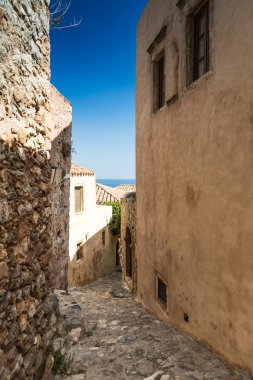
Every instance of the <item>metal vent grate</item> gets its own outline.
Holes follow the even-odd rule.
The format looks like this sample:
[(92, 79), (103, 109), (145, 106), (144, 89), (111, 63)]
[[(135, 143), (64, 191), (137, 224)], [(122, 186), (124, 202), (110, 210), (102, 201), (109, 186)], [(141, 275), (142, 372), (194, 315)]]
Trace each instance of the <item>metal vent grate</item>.
[(157, 293), (157, 297), (160, 302), (165, 306), (167, 306), (167, 286), (158, 276)]

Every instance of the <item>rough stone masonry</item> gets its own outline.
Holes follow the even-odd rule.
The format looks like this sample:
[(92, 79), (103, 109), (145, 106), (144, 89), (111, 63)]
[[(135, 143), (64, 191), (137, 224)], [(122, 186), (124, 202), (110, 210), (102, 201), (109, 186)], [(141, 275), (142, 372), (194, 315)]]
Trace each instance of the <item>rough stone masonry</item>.
[[(38, 379), (50, 377), (44, 373), (46, 368), (50, 368), (50, 356), (52, 332), (51, 325), (51, 298), (52, 278), (64, 278), (64, 268), (53, 266), (54, 248), (61, 244), (63, 248), (67, 243), (68, 228), (62, 229), (63, 224), (54, 222), (61, 209), (63, 218), (68, 212), (68, 204), (63, 202), (54, 202), (55, 180), (52, 174), (57, 172), (58, 196), (66, 196), (67, 187), (63, 185), (66, 172), (70, 164), (71, 142), (71, 105), (62, 99), (61, 104), (66, 106), (65, 125), (52, 117), (51, 105), (52, 89), (50, 82), (49, 55), (50, 51), (49, 36), (49, 0), (0, 0), (0, 379)], [(51, 150), (53, 154), (54, 163), (61, 166), (52, 171)], [(57, 232), (56, 241), (53, 237), (52, 231)]]

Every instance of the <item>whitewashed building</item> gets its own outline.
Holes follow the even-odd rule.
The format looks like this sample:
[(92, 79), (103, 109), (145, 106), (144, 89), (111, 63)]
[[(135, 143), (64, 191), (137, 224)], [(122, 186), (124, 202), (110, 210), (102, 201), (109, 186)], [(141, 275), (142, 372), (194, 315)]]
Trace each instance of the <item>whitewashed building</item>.
[(96, 204), (96, 177), (94, 172), (72, 163), (70, 177), (70, 206), (69, 261), (69, 275), (68, 277), (69, 287), (81, 286), (111, 273), (115, 270), (116, 260), (116, 252), (117, 238), (112, 236), (108, 228), (108, 224), (112, 216), (112, 206), (100, 205)]

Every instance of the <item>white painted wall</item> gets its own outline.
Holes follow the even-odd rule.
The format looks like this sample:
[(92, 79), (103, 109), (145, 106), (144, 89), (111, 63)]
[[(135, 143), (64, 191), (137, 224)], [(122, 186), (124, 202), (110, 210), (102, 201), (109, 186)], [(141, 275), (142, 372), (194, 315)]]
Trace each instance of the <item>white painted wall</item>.
[[(70, 261), (72, 260), (76, 252), (78, 243), (83, 243), (89, 239), (108, 224), (112, 216), (112, 206), (96, 206), (96, 175), (90, 176), (86, 175), (84, 176), (71, 176), (70, 183), (70, 215), (69, 250)], [(83, 186), (84, 204), (84, 208), (82, 212), (75, 213), (75, 186)]]

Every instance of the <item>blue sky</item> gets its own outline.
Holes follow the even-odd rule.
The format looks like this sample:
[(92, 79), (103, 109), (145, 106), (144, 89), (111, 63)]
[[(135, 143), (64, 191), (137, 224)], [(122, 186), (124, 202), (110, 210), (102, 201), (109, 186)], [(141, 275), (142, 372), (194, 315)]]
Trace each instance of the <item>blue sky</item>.
[(78, 28), (51, 31), (51, 62), (52, 82), (58, 89), (73, 105), (73, 144), (76, 152), (73, 156), (73, 161), (95, 171), (98, 178), (135, 178), (135, 61), (136, 29), (138, 20), (147, 0), (72, 0), (72, 5), (65, 23), (69, 23), (74, 17), (78, 19), (82, 16), (82, 23)]

